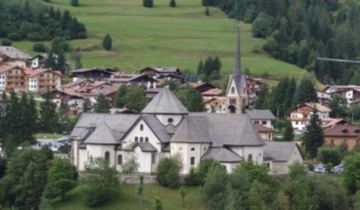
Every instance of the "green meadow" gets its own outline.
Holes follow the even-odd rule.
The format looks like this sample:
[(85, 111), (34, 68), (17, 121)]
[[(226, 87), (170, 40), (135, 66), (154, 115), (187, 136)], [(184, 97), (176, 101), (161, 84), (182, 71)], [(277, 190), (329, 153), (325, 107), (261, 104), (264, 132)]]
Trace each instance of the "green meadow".
[[(187, 192), (185, 199), (185, 208), (183, 205), (182, 199), (180, 195), (177, 190), (173, 190), (156, 185), (145, 185), (144, 190), (143, 199), (144, 197), (144, 209), (154, 209), (155, 198), (159, 198), (163, 204), (163, 208), (169, 210), (205, 210), (201, 195), (200, 188), (186, 188)], [(140, 210), (141, 208), (139, 204), (139, 197), (137, 193), (137, 185), (121, 185), (120, 190), (117, 196), (103, 206), (94, 209), (101, 210)], [(83, 189), (81, 186), (76, 188), (71, 192), (67, 195), (64, 201), (55, 201), (49, 209), (64, 210), (89, 210), (95, 208), (87, 208), (84, 204), (84, 198)]]
[[(223, 12), (216, 8), (210, 8), (210, 17), (205, 16), (200, 0), (177, 0), (177, 8), (169, 8), (169, 0), (155, 0), (155, 8), (143, 8), (141, 0), (80, 0), (81, 7), (71, 7), (68, 0), (53, 0), (49, 5), (65, 10), (68, 10), (87, 26), (88, 34), (88, 39), (70, 41), (72, 47), (82, 49), (82, 62), (85, 67), (98, 67), (102, 66), (115, 67), (127, 72), (134, 72), (146, 66), (176, 66), (182, 69), (195, 72), (199, 61), (209, 56), (219, 56), (223, 64), (222, 70), (226, 75), (233, 70), (235, 43), (234, 21), (227, 18)], [(275, 80), (286, 75), (300, 77), (305, 71), (293, 65), (272, 58), (260, 49), (266, 40), (253, 38), (251, 34), (251, 25), (241, 23), (241, 32), (243, 67), (249, 69), (250, 73), (258, 75), (267, 73)], [(101, 46), (102, 39), (107, 32), (112, 36), (114, 49), (110, 52), (104, 51)], [(32, 48), (33, 43), (25, 41), (13, 44), (33, 55)], [(256, 54), (253, 49), (258, 49)]]

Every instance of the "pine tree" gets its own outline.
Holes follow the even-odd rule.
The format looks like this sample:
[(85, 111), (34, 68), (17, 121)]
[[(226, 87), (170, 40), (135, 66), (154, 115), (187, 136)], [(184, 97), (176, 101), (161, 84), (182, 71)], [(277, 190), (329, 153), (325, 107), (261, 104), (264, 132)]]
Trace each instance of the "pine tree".
[(199, 63), (197, 69), (197, 75), (202, 75), (204, 72), (204, 67), (202, 59), (199, 61)]
[(293, 105), (294, 106), (304, 103), (311, 102), (317, 102), (318, 100), (316, 90), (311, 80), (305, 78), (301, 80), (296, 90), (294, 98)]
[(318, 113), (316, 107), (313, 107), (309, 122), (306, 126), (303, 138), (303, 142), (306, 150), (310, 158), (315, 158), (317, 154), (318, 148), (322, 146), (324, 142), (324, 139), (321, 121), (319, 118)]
[(210, 13), (209, 8), (210, 7), (206, 6), (204, 13), (206, 16), (210, 16)]
[(111, 51), (112, 47), (112, 39), (110, 35), (108, 34), (107, 33), (103, 39), (103, 43), (102, 44), (104, 49), (108, 51)]
[(92, 107), (93, 108), (90, 100), (89, 99), (85, 99), (83, 105), (82, 110), (84, 113), (88, 113), (92, 111)]
[(110, 111), (110, 106), (109, 102), (103, 94), (100, 94), (97, 98), (97, 100), (95, 104), (94, 105), (94, 111), (97, 113), (109, 113)]
[(296, 89), (296, 82), (294, 78), (291, 78), (288, 82), (288, 84), (286, 92), (285, 99), (284, 110), (285, 114), (288, 114), (289, 110), (292, 108), (292, 104), (294, 96)]
[(176, 0), (170, 0), (170, 7), (176, 7)]
[(40, 105), (40, 117), (39, 122), (40, 128), (42, 132), (54, 132), (58, 130), (58, 116), (56, 112), (56, 104), (53, 103), (50, 99), (49, 93), (45, 95), (45, 99)]
[(152, 8), (154, 6), (153, 1), (154, 0), (143, 0), (143, 7)]
[(339, 96), (335, 95), (332, 99), (329, 104), (329, 108), (331, 109), (330, 116), (331, 117), (335, 118), (339, 118), (343, 116), (344, 112), (344, 111), (341, 106), (340, 103), (341, 105), (341, 100)]
[(283, 141), (293, 141), (294, 139), (294, 131), (290, 121), (286, 121), (285, 130), (283, 136)]

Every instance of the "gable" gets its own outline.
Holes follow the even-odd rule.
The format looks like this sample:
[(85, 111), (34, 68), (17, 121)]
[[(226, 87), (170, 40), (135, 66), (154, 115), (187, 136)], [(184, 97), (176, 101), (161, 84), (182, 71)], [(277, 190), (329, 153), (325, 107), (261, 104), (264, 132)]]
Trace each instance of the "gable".
[(230, 83), (230, 85), (228, 89), (227, 96), (233, 97), (238, 96), (239, 96), (238, 90), (236, 86), (235, 79), (234, 81), (233, 77)]

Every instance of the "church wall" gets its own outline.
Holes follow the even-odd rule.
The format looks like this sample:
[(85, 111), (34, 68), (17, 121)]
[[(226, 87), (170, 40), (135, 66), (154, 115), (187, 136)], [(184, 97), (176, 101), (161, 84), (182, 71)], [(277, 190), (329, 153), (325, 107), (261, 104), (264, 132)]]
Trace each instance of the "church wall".
[[(123, 148), (134, 142), (136, 137), (138, 138), (138, 142), (140, 142), (142, 137), (143, 142), (145, 142), (146, 138), (148, 138), (148, 142), (152, 144), (156, 149), (158, 152), (161, 151), (161, 145), (159, 140), (146, 123), (142, 120), (140, 120), (133, 128), (128, 134), (125, 138), (123, 142)], [(143, 130), (141, 130), (141, 125), (143, 125)]]
[[(183, 168), (182, 169), (181, 173), (184, 174), (188, 174), (190, 170), (191, 167), (197, 167), (201, 159), (202, 155), (206, 152), (209, 147), (209, 144), (204, 144), (196, 143), (192, 144), (188, 143), (172, 143), (171, 146), (171, 156), (173, 156), (179, 154), (181, 155)], [(194, 159), (194, 163), (195, 164), (191, 165), (191, 160), (192, 156)]]
[(88, 156), (86, 161), (85, 162), (89, 161), (90, 157), (97, 158), (105, 158), (105, 152), (107, 152), (107, 150), (110, 154), (109, 162), (110, 166), (115, 166), (116, 162), (115, 161), (115, 146), (113, 145), (94, 145), (88, 144), (86, 148), (87, 153), (88, 151)]
[(252, 146), (254, 147), (249, 146), (246, 146), (242, 147), (231, 147), (229, 148), (240, 156), (244, 158), (244, 160), (248, 160), (250, 154), (252, 157), (252, 161), (257, 164), (263, 164), (263, 146), (256, 146), (258, 147)]
[(221, 165), (225, 166), (227, 173), (232, 173), (233, 171), (239, 163), (221, 163)]
[(79, 158), (78, 161), (78, 167), (77, 165), (78, 170), (82, 171), (85, 170), (85, 165), (88, 160), (87, 150), (85, 149), (79, 149), (78, 154), (79, 155), (78, 158)]
[(172, 125), (177, 126), (181, 121), (183, 117), (182, 115), (156, 115), (157, 119), (164, 125), (165, 125), (165, 126), (169, 124), (169, 121), (167, 121), (171, 118), (173, 122), (172, 121)]
[(152, 165), (151, 161), (152, 161), (151, 153), (147, 152), (142, 152), (140, 147), (136, 147), (134, 154), (136, 158), (139, 165), (139, 167), (138, 171), (142, 173), (151, 173), (152, 171)]

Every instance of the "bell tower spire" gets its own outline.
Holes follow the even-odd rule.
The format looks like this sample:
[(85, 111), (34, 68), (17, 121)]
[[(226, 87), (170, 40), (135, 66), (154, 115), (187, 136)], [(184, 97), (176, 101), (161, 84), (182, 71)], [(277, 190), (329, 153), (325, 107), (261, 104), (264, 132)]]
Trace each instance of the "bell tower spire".
[(235, 60), (235, 64), (234, 75), (241, 75), (242, 73), (242, 69), (241, 64), (242, 66), (241, 57), (241, 47), (240, 32), (240, 28), (239, 23), (240, 22), (236, 21), (236, 27), (235, 25), (237, 32), (236, 47)]

